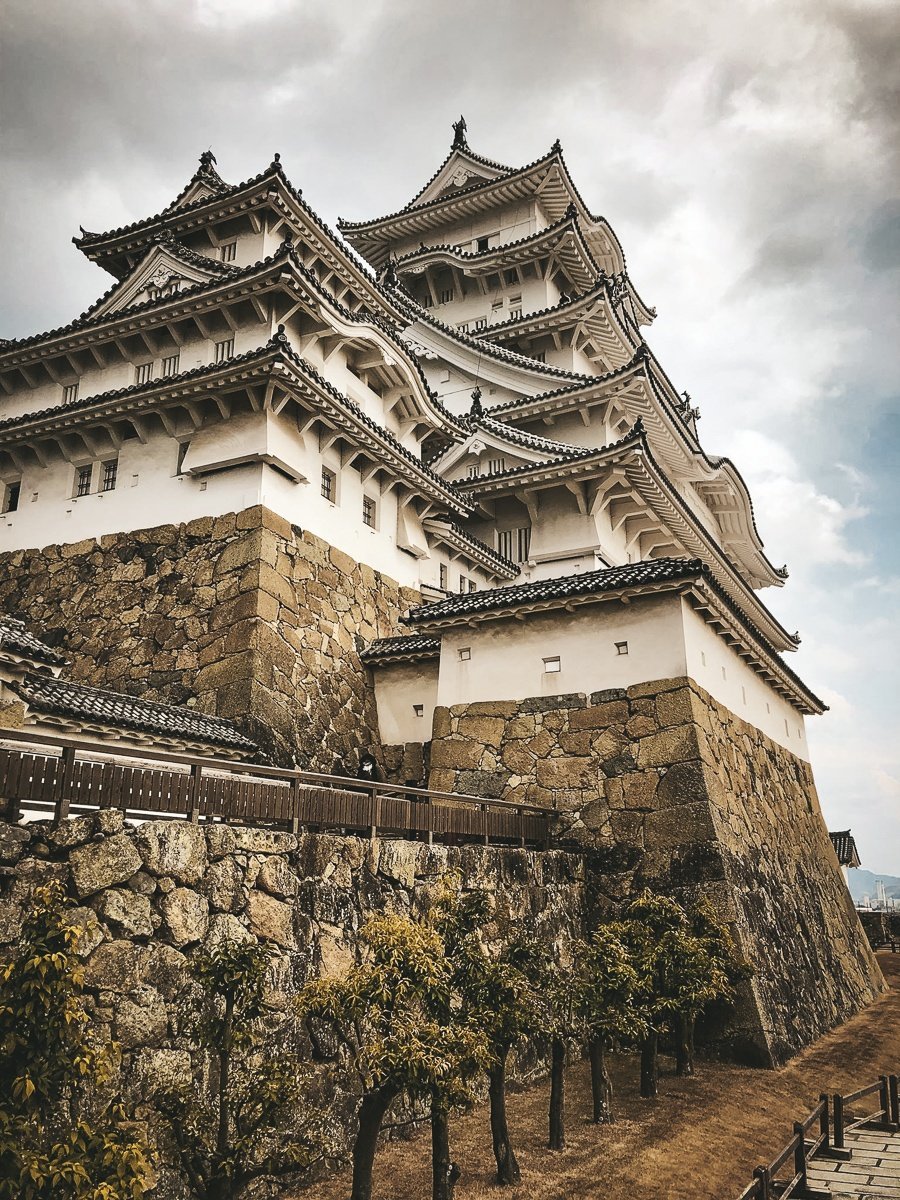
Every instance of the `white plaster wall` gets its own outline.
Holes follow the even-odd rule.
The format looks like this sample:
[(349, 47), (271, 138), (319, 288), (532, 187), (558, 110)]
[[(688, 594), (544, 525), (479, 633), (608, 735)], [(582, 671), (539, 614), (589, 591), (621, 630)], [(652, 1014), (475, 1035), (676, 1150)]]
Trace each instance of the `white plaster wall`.
[[(686, 674), (686, 666), (679, 599), (662, 596), (631, 605), (607, 604), (583, 608), (571, 614), (537, 614), (523, 620), (489, 620), (469, 629), (449, 628), (443, 633), (438, 694), (439, 705), (495, 700), (520, 700), (534, 696), (596, 691)], [(543, 658), (559, 655), (561, 670), (556, 673), (545, 673)], [(614, 643), (628, 641), (628, 654), (620, 656)], [(472, 655), (468, 661), (459, 660), (459, 650), (468, 647)]]
[[(410, 742), (424, 742), (430, 740), (438, 689), (438, 660), (428, 660), (417, 663), (402, 663), (380, 666), (374, 669), (375, 693), (380, 735), (383, 744), (392, 745)], [(423, 705), (423, 716), (416, 716), (414, 705)]]
[(775, 691), (734, 652), (706, 623), (687, 601), (683, 599), (684, 633), (688, 673), (695, 681), (735, 714), (759, 728), (774, 741), (790, 750), (800, 758), (809, 759), (804, 717)]

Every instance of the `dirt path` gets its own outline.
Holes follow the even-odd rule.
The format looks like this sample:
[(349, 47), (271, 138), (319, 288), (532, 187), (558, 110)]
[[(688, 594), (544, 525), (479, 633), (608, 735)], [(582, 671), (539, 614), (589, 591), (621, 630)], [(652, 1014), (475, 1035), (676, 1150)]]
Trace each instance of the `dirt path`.
[[(828, 1034), (780, 1070), (770, 1072), (703, 1063), (693, 1080), (664, 1075), (656, 1103), (637, 1098), (637, 1061), (624, 1055), (613, 1063), (619, 1121), (612, 1127), (598, 1128), (588, 1123), (589, 1079), (584, 1063), (569, 1072), (567, 1095), (567, 1150), (553, 1153), (546, 1149), (546, 1084), (510, 1097), (510, 1123), (522, 1168), (522, 1185), (502, 1190), (494, 1186), (487, 1112), (483, 1106), (454, 1122), (453, 1155), (464, 1170), (456, 1200), (734, 1200), (751, 1176), (754, 1166), (773, 1157), (790, 1138), (792, 1123), (813, 1108), (821, 1091), (849, 1091), (874, 1081), (880, 1073), (900, 1072), (900, 954), (878, 956), (893, 990), (839, 1029)], [(393, 1143), (380, 1152), (376, 1163), (375, 1200), (427, 1200), (430, 1196), (429, 1139), (421, 1133), (411, 1140)], [(346, 1200), (349, 1190), (346, 1173), (296, 1194), (296, 1200)]]

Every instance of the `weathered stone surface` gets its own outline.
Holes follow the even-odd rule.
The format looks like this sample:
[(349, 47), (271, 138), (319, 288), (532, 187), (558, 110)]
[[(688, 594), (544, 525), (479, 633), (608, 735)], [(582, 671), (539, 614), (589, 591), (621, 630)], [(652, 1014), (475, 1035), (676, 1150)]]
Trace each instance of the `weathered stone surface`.
[(131, 838), (122, 833), (99, 842), (78, 847), (72, 850), (69, 859), (74, 883), (79, 896), (84, 897), (109, 886), (125, 882), (141, 867), (141, 858)]
[(0, 900), (0, 945), (6, 945), (16, 942), (19, 936), (24, 918), (24, 911), (21, 905), (11, 900)]
[(251, 890), (248, 897), (247, 908), (248, 925), (252, 933), (265, 940), (271, 941), (288, 950), (296, 949), (297, 944), (294, 926), (292, 906), (258, 890)]
[(163, 897), (159, 905), (165, 924), (168, 937), (175, 946), (181, 947), (203, 940), (207, 933), (209, 918), (209, 906), (206, 898), (189, 888), (177, 887)]
[(142, 970), (148, 959), (148, 949), (124, 939), (101, 943), (86, 960), (84, 976), (86, 986), (104, 991), (128, 993), (140, 984)]
[(183, 1088), (189, 1087), (193, 1080), (193, 1072), (190, 1054), (187, 1050), (165, 1049), (145, 1049), (140, 1051), (136, 1057), (134, 1069), (146, 1095), (150, 1096)]
[(9, 824), (0, 820), (0, 865), (12, 865), (20, 859), (29, 841), (30, 835), (29, 831), (26, 827)]
[(244, 943), (251, 942), (256, 940), (243, 923), (231, 913), (217, 912), (210, 915), (208, 931), (204, 944), (208, 950), (213, 951), (228, 943)]
[(150, 903), (148, 898), (129, 889), (111, 888), (102, 892), (91, 900), (91, 906), (96, 914), (116, 931), (142, 937), (150, 937), (153, 932)]
[(105, 940), (104, 932), (93, 909), (79, 906), (70, 910), (67, 914), (68, 921), (78, 929), (79, 935), (77, 940), (76, 951), (79, 957), (85, 958), (89, 956), (98, 945)]
[(202, 876), (207, 866), (207, 850), (205, 833), (200, 826), (187, 821), (161, 820), (143, 822), (135, 836), (135, 843), (146, 870), (156, 876), (168, 876), (183, 884), (196, 884)]
[(298, 880), (285, 858), (274, 855), (266, 858), (261, 864), (256, 880), (256, 885), (263, 890), (276, 897), (285, 898), (293, 896), (298, 888)]
[(245, 852), (255, 854), (284, 854), (295, 850), (298, 844), (296, 836), (288, 833), (244, 826), (211, 825), (205, 830), (210, 858), (217, 858), (237, 852)]
[(163, 999), (155, 989), (148, 987), (139, 987), (128, 997), (120, 998), (115, 1007), (115, 1038), (126, 1049), (147, 1046), (157, 1046), (166, 1038), (168, 1031), (168, 1013)]
[(244, 871), (233, 857), (227, 856), (210, 863), (203, 881), (203, 890), (212, 909), (224, 912), (238, 912), (245, 904)]

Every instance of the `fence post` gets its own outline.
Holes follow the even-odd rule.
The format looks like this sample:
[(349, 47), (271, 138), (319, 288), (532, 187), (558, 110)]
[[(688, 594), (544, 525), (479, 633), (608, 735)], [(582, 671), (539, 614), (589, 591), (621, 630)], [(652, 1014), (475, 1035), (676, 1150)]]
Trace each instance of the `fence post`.
[(428, 828), (426, 832), (426, 839), (427, 845), (432, 846), (434, 839), (434, 808), (432, 796), (429, 794), (426, 799), (426, 811)]
[(805, 1193), (808, 1189), (807, 1161), (806, 1152), (805, 1130), (802, 1122), (794, 1122), (793, 1127), (794, 1134), (797, 1138), (797, 1144), (794, 1154), (794, 1173), (799, 1179), (801, 1194)]
[(882, 1121), (887, 1124), (891, 1119), (891, 1107), (890, 1103), (888, 1077), (882, 1074), (879, 1078), (879, 1103), (882, 1110)]
[(381, 815), (381, 808), (380, 795), (376, 786), (370, 789), (371, 794), (372, 812), (372, 823), (370, 827), (370, 840), (375, 841), (377, 834), (377, 830), (380, 823)]
[(844, 1149), (844, 1111), (843, 1096), (836, 1092), (833, 1096), (833, 1125), (834, 1129), (833, 1142), (834, 1149)]
[(300, 825), (299, 819), (300, 803), (300, 781), (299, 777), (296, 773), (291, 783), (291, 807), (290, 830), (293, 835), (298, 836)]
[(892, 1074), (889, 1078), (890, 1118), (890, 1122), (900, 1126), (900, 1082), (897, 1075)]
[(54, 823), (58, 824), (68, 816), (70, 804), (70, 790), (73, 784), (74, 776), (75, 750), (73, 746), (68, 745), (63, 747), (61, 756), (62, 770), (60, 775), (59, 790), (54, 813)]
[(829, 1109), (830, 1105), (828, 1093), (822, 1093), (820, 1096), (820, 1102), (822, 1106), (822, 1110), (820, 1115), (819, 1126), (820, 1135), (822, 1140), (821, 1145), (822, 1150), (828, 1152), (831, 1147), (831, 1142), (829, 1116)]
[(483, 815), (484, 829), (482, 840), (484, 845), (489, 845), (489, 835), (487, 830), (488, 820), (488, 804), (481, 804), (480, 809)]
[(200, 810), (200, 795), (202, 780), (202, 764), (195, 763), (190, 767), (191, 788), (189, 821), (195, 824), (199, 822)]
[(759, 1193), (760, 1200), (771, 1200), (771, 1196), (770, 1175), (768, 1166), (759, 1165), (753, 1172), (754, 1178), (758, 1179), (761, 1185)]

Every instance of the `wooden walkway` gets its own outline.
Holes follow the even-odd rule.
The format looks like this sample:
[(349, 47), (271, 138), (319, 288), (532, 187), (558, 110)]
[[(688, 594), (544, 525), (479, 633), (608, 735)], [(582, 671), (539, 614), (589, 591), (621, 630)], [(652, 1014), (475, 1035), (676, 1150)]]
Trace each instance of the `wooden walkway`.
[(845, 1162), (814, 1158), (809, 1164), (808, 1177), (811, 1188), (825, 1191), (837, 1200), (900, 1200), (900, 1133), (889, 1133), (862, 1128), (845, 1133), (845, 1144), (852, 1157)]

